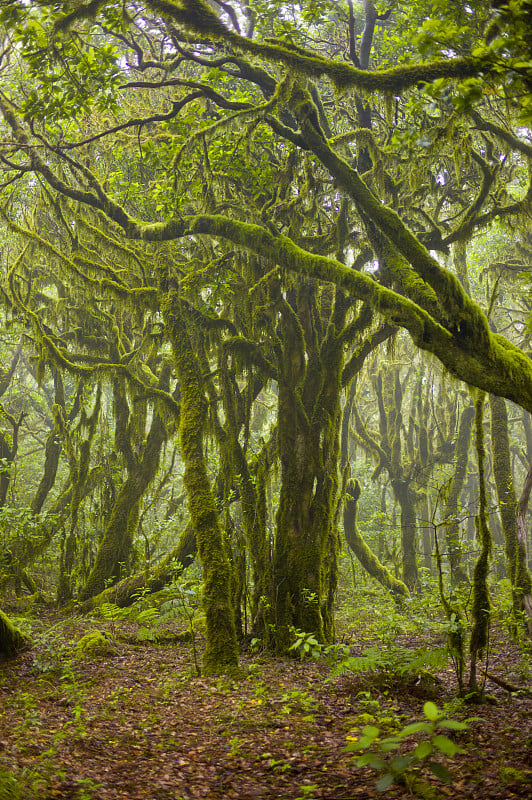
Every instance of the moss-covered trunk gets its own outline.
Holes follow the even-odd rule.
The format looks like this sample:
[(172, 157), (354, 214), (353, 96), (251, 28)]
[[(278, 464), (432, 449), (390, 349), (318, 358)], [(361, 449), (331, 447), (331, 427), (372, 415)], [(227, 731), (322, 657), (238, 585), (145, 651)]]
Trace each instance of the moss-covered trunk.
[[(155, 476), (158, 468), (160, 451), (166, 438), (166, 428), (159, 413), (154, 413), (144, 448), (140, 457), (135, 454), (128, 439), (124, 441), (122, 446), (125, 453), (128, 476), (119, 492), (99, 546), (94, 565), (79, 596), (82, 602), (103, 591), (109, 581), (115, 582), (121, 578), (124, 567), (128, 562), (134, 534), (138, 523), (139, 507), (142, 497)], [(158, 387), (163, 388), (167, 386), (169, 378), (169, 365), (164, 365)]]
[(455, 443), (453, 456), (454, 470), (450, 488), (445, 507), (445, 537), (450, 568), (452, 585), (468, 582), (468, 577), (461, 562), (462, 558), (462, 551), (459, 520), (458, 522), (460, 496), (462, 492), (467, 472), (468, 457), (472, 426), (475, 413), (474, 405), (469, 405), (462, 411), (457, 439)]
[(360, 494), (360, 487), (358, 481), (347, 484), (343, 518), (345, 538), (348, 544), (366, 571), (391, 593), (395, 599), (401, 601), (410, 594), (407, 585), (394, 577), (387, 568), (379, 560), (369, 547), (358, 529), (357, 520), (357, 507)]
[[(254, 455), (254, 466), (250, 466), (241, 438), (242, 429), (249, 429), (251, 410), (251, 405), (243, 402), (244, 391), (249, 396), (252, 385), (256, 383), (255, 396), (263, 384), (262, 380), (256, 382), (252, 379), (242, 393), (239, 388), (233, 371), (228, 362), (225, 356), (219, 365), (225, 421), (225, 427), (221, 443), (226, 452), (226, 461), (238, 489), (246, 548), (251, 568), (251, 628), (253, 636), (261, 639), (264, 647), (270, 649), (273, 622), (273, 581), (271, 565), (272, 557), (270, 540), (267, 532), (266, 483), (276, 442), (263, 443), (260, 452)], [(245, 552), (235, 555), (245, 573)]]
[(0, 657), (6, 658), (10, 658), (14, 656), (19, 652), (29, 648), (32, 645), (30, 639), (18, 629), (16, 628), (4, 612), (0, 610)]
[(532, 606), (531, 597), (532, 591), (531, 578), (528, 570), (526, 554), (526, 530), (524, 536), (520, 535), (519, 525), (524, 523), (524, 514), (519, 515), (518, 503), (515, 491), (511, 467), (510, 443), (506, 402), (503, 398), (490, 394), (491, 424), (491, 441), (493, 457), (493, 470), (495, 481), (502, 529), (504, 536), (508, 575), (512, 584), (512, 591), (514, 622), (516, 626), (524, 622), (527, 633), (532, 635)]
[(478, 541), (480, 550), (473, 572), (472, 615), (472, 626), (470, 642), (470, 665), (469, 686), (470, 692), (482, 699), (483, 695), (483, 688), (478, 684), (477, 673), (478, 659), (482, 657), (488, 645), (490, 622), (490, 602), (488, 584), (489, 565), (492, 548), (492, 537), (488, 526), (487, 497), (484, 469), (485, 459), (485, 451), (483, 427), (483, 414), (484, 392), (478, 392), (478, 397), (475, 404), (475, 438), (478, 463), (479, 483), (479, 510), (475, 521)]
[(402, 579), (411, 592), (419, 587), (419, 575), (417, 563), (417, 519), (415, 498), (408, 481), (395, 479), (391, 481), (395, 497), (400, 507), (400, 518), (402, 553)]
[(280, 651), (285, 650), (290, 636), (290, 627), (313, 633), (324, 642), (334, 638), (334, 594), (336, 590), (339, 541), (335, 512), (338, 491), (339, 439), (341, 422), (340, 385), (342, 362), (342, 347), (323, 347), (319, 367), (310, 363), (306, 381), (300, 387), (294, 371), (286, 372), (279, 382), (278, 417), (278, 449), (281, 466), (281, 487), (276, 522), (276, 535), (274, 559), (274, 581), (276, 620), (276, 644)]
[(81, 611), (87, 613), (96, 607), (106, 602), (115, 604), (120, 607), (126, 607), (132, 604), (141, 596), (159, 591), (174, 579), (193, 562), (197, 551), (196, 538), (193, 526), (190, 522), (182, 532), (177, 545), (164, 559), (162, 563), (149, 572), (144, 571), (127, 577), (94, 597), (90, 598), (82, 604)]
[(180, 441), (184, 468), (184, 482), (187, 492), (190, 514), (196, 533), (199, 556), (202, 564), (204, 581), (203, 602), (206, 619), (206, 646), (203, 659), (203, 669), (206, 674), (215, 674), (235, 670), (238, 666), (238, 652), (234, 614), (231, 599), (231, 568), (208, 475), (204, 449), (204, 435), (207, 418), (207, 402), (200, 367), (184, 321), (179, 297), (176, 290), (170, 289), (163, 294), (161, 306), (174, 357), (175, 365), (181, 389)]
[[(34, 514), (39, 514), (51, 490), (55, 483), (62, 446), (62, 443), (58, 435), (54, 424), (47, 437), (45, 447), (45, 456), (42, 476), (31, 503), (31, 509)], [(52, 371), (54, 380), (55, 404), (64, 408), (64, 388), (61, 372), (53, 366)]]
[(108, 582), (114, 583), (122, 577), (121, 573), (128, 560), (134, 533), (138, 519), (139, 507), (139, 501), (147, 486), (147, 482), (143, 480), (141, 475), (135, 475), (128, 478), (119, 492), (110, 518), (98, 548), (95, 562), (84, 586), (79, 594), (79, 598), (82, 602), (104, 590)]

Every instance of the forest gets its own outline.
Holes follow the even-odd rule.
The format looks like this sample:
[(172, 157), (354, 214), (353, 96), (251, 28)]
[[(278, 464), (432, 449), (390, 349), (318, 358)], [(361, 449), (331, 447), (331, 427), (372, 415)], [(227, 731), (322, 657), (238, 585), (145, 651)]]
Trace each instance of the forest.
[(529, 798), (532, 790), (532, 593), (530, 548), (532, 468), (532, 0), (39, 0), (0, 1), (0, 800), (157, 800), (286, 798), (290, 800), (377, 798)]

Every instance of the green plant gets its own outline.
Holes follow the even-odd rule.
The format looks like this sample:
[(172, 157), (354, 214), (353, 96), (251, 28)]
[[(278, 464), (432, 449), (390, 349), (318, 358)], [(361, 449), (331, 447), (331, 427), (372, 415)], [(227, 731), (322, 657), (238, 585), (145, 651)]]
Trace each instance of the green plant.
[(150, 597), (142, 593), (137, 601), (131, 606), (127, 608), (120, 608), (112, 603), (103, 603), (99, 608), (100, 615), (106, 619), (111, 620), (114, 631), (114, 624), (117, 619), (125, 619), (135, 622), (139, 627), (136, 635), (137, 641), (148, 642), (159, 642), (163, 637), (167, 626), (177, 621), (184, 616), (188, 624), (187, 636), (192, 645), (193, 657), (196, 674), (200, 675), (199, 657), (197, 647), (197, 631), (199, 626), (204, 620), (204, 615), (198, 612), (198, 607), (200, 603), (201, 585), (199, 581), (183, 580), (178, 579)]
[(325, 647), (318, 641), (313, 633), (308, 633), (291, 627), (290, 632), (295, 639), (288, 649), (295, 652), (299, 657), (301, 661), (308, 660), (316, 660), (320, 658)]
[(283, 704), (281, 708), (283, 714), (289, 714), (295, 711), (304, 713), (306, 712), (315, 711), (317, 703), (314, 697), (304, 690), (291, 690), (283, 694), (280, 699), (281, 703)]
[[(355, 761), (357, 767), (368, 767), (379, 772), (381, 776), (376, 785), (377, 791), (385, 791), (394, 783), (408, 783), (413, 776), (413, 769), (427, 767), (436, 777), (445, 782), (451, 782), (451, 773), (437, 758), (443, 755), (451, 758), (465, 751), (443, 733), (442, 730), (463, 731), (468, 728), (468, 723), (446, 718), (433, 702), (425, 702), (423, 710), (426, 719), (405, 726), (394, 735), (380, 738), (381, 729), (376, 726), (364, 726), (360, 740), (349, 742), (344, 751), (362, 753)], [(415, 736), (422, 737), (411, 750), (405, 752), (404, 743), (410, 738)]]
[(348, 645), (340, 643), (333, 644), (323, 647), (322, 652), (325, 661), (332, 666), (338, 663), (343, 659), (348, 658), (350, 654), (350, 649)]
[(294, 800), (313, 800), (315, 791), (319, 788), (317, 784), (310, 784), (306, 785), (304, 784), (300, 786), (300, 791), (303, 793)]
[(374, 647), (365, 649), (361, 656), (354, 656), (341, 660), (331, 671), (328, 680), (332, 680), (339, 676), (350, 672), (354, 673), (365, 672), (385, 672), (397, 675), (402, 677), (427, 673), (427, 667), (439, 668), (445, 665), (447, 660), (447, 652), (445, 648), (428, 649), (422, 648), (414, 650), (391, 643), (385, 650)]
[(355, 698), (356, 702), (361, 705), (365, 708), (367, 713), (374, 713), (380, 710), (381, 705), (378, 699), (374, 699), (369, 691), (361, 691), (357, 693)]
[(242, 740), (240, 736), (236, 736), (229, 740), (229, 745), (228, 754), (232, 756), (237, 756), (242, 755)]

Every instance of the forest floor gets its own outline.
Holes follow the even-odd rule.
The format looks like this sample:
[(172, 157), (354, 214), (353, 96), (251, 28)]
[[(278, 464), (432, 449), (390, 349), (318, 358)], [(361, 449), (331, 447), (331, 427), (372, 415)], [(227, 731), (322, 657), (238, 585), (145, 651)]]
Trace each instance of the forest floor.
[[(456, 683), (452, 666), (439, 671), (433, 681), (399, 678), (393, 671), (344, 675), (327, 682), (330, 668), (321, 661), (281, 660), (245, 651), (242, 656), (243, 675), (240, 679), (196, 677), (190, 644), (134, 643), (127, 626), (78, 617), (64, 619), (48, 611), (31, 622), (36, 646), (15, 660), (0, 664), (0, 800), (187, 800), (191, 798), (257, 800), (268, 798), (342, 800), (379, 797), (472, 798), (530, 798), (532, 794), (532, 658), (495, 631), (490, 648), (489, 673), (523, 689), (511, 693), (489, 679), (486, 687), (493, 696), (493, 703), (470, 707), (455, 699)], [(376, 725), (388, 736), (412, 721), (423, 719), (423, 705), (429, 698), (452, 719), (476, 718), (464, 732), (446, 731), (465, 752), (442, 759), (452, 773), (451, 784), (443, 784), (423, 769), (410, 787), (393, 785), (383, 796), (374, 788), (379, 776), (373, 769), (355, 767), (353, 753), (344, 752), (345, 745), (359, 736), (364, 725)], [(97, 628), (112, 632), (117, 646), (113, 657), (76, 658), (75, 644), (86, 632)], [(357, 650), (354, 632), (346, 636), (355, 654), (374, 644), (368, 635)], [(401, 636), (401, 646), (442, 645)]]

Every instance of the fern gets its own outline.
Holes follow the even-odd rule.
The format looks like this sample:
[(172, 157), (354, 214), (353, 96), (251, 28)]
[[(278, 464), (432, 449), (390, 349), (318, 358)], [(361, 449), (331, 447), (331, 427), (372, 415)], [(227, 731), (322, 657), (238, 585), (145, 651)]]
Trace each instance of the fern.
[(329, 678), (331, 680), (349, 673), (384, 672), (401, 677), (417, 675), (431, 669), (437, 669), (443, 667), (447, 661), (447, 652), (445, 648), (428, 649), (422, 648), (415, 650), (406, 647), (394, 646), (382, 651), (375, 647), (365, 649), (361, 656), (352, 656), (339, 662), (331, 671)]

